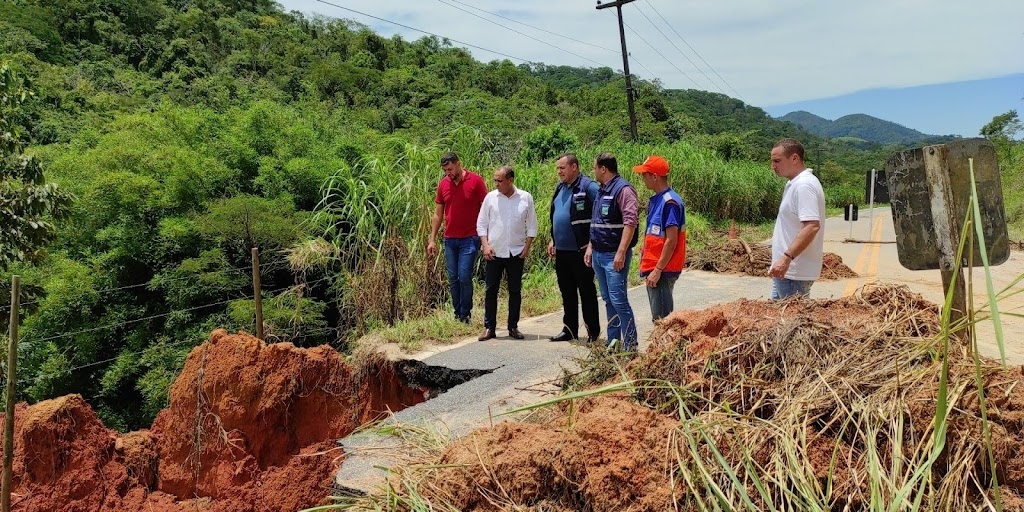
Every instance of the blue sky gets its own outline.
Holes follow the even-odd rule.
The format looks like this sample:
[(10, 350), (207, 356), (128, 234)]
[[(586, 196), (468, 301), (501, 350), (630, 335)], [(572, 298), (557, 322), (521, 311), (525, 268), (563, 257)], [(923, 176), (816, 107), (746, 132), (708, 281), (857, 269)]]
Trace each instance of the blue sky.
[(831, 120), (853, 113), (862, 113), (892, 121), (928, 134), (937, 135), (959, 135), (967, 137), (977, 137), (981, 127), (992, 120), (994, 116), (1013, 109), (1024, 119), (1024, 73), (997, 78), (937, 84), (895, 89), (886, 88), (861, 91), (832, 98), (825, 98), (764, 107), (770, 115), (778, 117), (797, 110), (804, 110)]
[[(990, 118), (1013, 108), (1024, 113), (1020, 100), (1024, 93), (1024, 0), (861, 0), (855, 3), (814, 0), (687, 0), (637, 0), (623, 7), (631, 72), (648, 80), (658, 79), (665, 88), (698, 89), (724, 93), (778, 115), (793, 105), (830, 119), (853, 113), (867, 113), (928, 133), (972, 136)], [(289, 11), (355, 20), (386, 36), (396, 34), (413, 41), (425, 34), (381, 20), (388, 20), (463, 42), (482, 61), (507, 58), (511, 61), (622, 69), (615, 8), (598, 10), (593, 0), (520, 0), (516, 2), (485, 0), (277, 0)]]

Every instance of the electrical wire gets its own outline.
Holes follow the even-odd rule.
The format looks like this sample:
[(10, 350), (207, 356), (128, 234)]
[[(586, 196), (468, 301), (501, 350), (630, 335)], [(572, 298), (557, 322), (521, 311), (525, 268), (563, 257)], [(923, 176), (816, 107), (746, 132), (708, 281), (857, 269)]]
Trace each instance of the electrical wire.
[(465, 13), (483, 20), (538, 42), (595, 64), (601, 67), (606, 66), (602, 63), (563, 48), (510, 27), (486, 18), (444, 0), (436, 0), (439, 2), (459, 10)]
[(497, 13), (491, 12), (461, 1), (459, 0), (451, 0), (451, 1), (490, 15), (510, 21), (533, 29), (541, 32), (559, 37), (571, 41), (589, 46), (620, 55), (620, 51), (611, 49), (567, 36), (545, 29), (528, 24), (524, 22), (507, 17)]
[(332, 6), (340, 9), (358, 14), (363, 16), (395, 25), (417, 32), (444, 39), (466, 46), (506, 57), (515, 60), (528, 63), (532, 61), (504, 53), (475, 45), (416, 28), (394, 21), (382, 18), (349, 8), (324, 0), (316, 0), (317, 2)]
[(705, 77), (712, 87), (725, 94), (721, 87), (713, 80), (688, 56), (670, 39), (668, 37), (638, 6), (637, 10), (655, 29), (667, 41), (699, 72)]
[(664, 59), (681, 74), (688, 79), (699, 89), (702, 87), (691, 77), (663, 55), (660, 51), (644, 38), (628, 24), (623, 22), (624, 26), (632, 33), (651, 48), (656, 53)]
[(663, 21), (704, 64), (734, 93), (735, 93), (737, 97), (746, 103), (746, 101), (740, 93), (726, 80), (719, 74), (715, 68), (708, 63), (695, 48), (693, 48), (665, 18), (649, 0), (645, 3), (647, 3)]

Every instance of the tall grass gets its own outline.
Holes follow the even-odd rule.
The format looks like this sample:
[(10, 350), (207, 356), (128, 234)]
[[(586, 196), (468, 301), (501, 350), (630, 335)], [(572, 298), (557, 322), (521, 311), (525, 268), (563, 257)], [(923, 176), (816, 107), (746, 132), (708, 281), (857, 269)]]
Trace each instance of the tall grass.
[(1009, 234), (1012, 240), (1020, 241), (1024, 240), (1024, 141), (1017, 141), (1008, 144), (1005, 151), (998, 151), (999, 158), (1000, 176), (1004, 197), (1004, 205)]
[[(539, 231), (526, 266), (529, 283), (547, 286), (546, 292), (533, 297), (546, 307), (557, 308), (557, 287), (552, 285), (553, 262), (544, 253), (550, 238), (549, 204), (558, 182), (554, 161), (525, 165), (491, 159), (492, 146), (475, 129), (460, 127), (431, 143), (417, 144), (398, 137), (384, 140), (356, 165), (340, 167), (323, 183), (322, 198), (311, 221), (321, 234), (320, 239), (300, 244), (292, 249), (290, 261), (297, 272), (334, 275), (334, 289), (352, 338), (372, 329), (434, 315), (434, 311), (447, 305), (447, 287), (443, 254), (431, 258), (425, 253), (437, 182), (444, 176), (438, 161), (442, 153), (452, 150), (459, 154), (465, 167), (481, 175), (491, 189), (494, 169), (505, 163), (515, 166), (517, 187), (531, 193), (536, 203)], [(672, 164), (671, 183), (683, 197), (692, 219), (689, 236), (709, 228), (704, 219), (758, 220), (774, 216), (782, 184), (767, 167), (767, 163), (725, 162), (712, 151), (681, 142), (671, 145), (647, 146), (624, 143), (608, 147), (577, 150), (582, 173), (591, 174), (595, 154), (608, 149), (618, 155), (621, 175), (635, 184), (644, 206), (649, 195), (632, 169), (651, 154), (662, 154)]]
[[(680, 141), (673, 144), (641, 145), (625, 143), (609, 148), (618, 158), (621, 173), (640, 187), (641, 197), (645, 196), (642, 185), (632, 170), (633, 166), (641, 164), (651, 153), (661, 155), (669, 162), (671, 170), (669, 180), (674, 189), (680, 193), (689, 211), (696, 212), (713, 219), (731, 219), (754, 222), (775, 217), (784, 182), (771, 171), (767, 158), (762, 162), (738, 161), (725, 161), (711, 149), (695, 146), (686, 141)], [(586, 161), (591, 164), (595, 152)]]

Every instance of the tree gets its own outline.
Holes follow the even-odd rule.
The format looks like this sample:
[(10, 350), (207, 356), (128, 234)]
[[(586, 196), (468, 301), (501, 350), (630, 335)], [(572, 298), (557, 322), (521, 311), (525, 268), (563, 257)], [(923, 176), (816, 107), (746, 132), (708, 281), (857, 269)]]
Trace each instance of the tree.
[(980, 135), (990, 140), (995, 145), (997, 150), (1007, 162), (1013, 163), (1013, 153), (1012, 149), (1016, 134), (1024, 129), (1015, 109), (996, 116), (988, 123), (981, 128)]
[(53, 220), (66, 215), (71, 199), (70, 194), (58, 188), (56, 184), (46, 183), (40, 162), (33, 156), (24, 154), (25, 145), (19, 120), (22, 103), (32, 96), (27, 81), (4, 63), (0, 65), (0, 269), (5, 269), (13, 262), (25, 260), (32, 262), (37, 261), (41, 249), (56, 237), (56, 229)]
[(1013, 140), (1015, 135), (1020, 131), (1024, 130), (1024, 126), (1018, 117), (1016, 110), (1012, 110), (996, 116), (988, 123), (981, 128), (980, 135), (994, 141), (1000, 140), (1005, 141)]
[(264, 251), (280, 249), (296, 241), (302, 233), (300, 226), (303, 220), (296, 212), (290, 200), (286, 198), (270, 199), (247, 195), (241, 195), (216, 201), (211, 207), (209, 212), (199, 218), (198, 224), (203, 234), (214, 239), (224, 247), (236, 250), (237, 254), (248, 255), (250, 248), (257, 247)]

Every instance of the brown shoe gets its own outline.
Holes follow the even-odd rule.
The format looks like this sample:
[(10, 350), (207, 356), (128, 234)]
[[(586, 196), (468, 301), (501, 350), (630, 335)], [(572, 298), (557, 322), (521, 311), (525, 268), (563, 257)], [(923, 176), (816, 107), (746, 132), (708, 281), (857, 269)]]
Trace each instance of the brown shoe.
[(496, 337), (495, 333), (493, 329), (485, 328), (482, 334), (478, 338), (479, 341), (483, 341), (495, 338)]
[(509, 336), (514, 339), (521, 340), (525, 338), (524, 334), (521, 332), (516, 328), (510, 328), (509, 331)]

